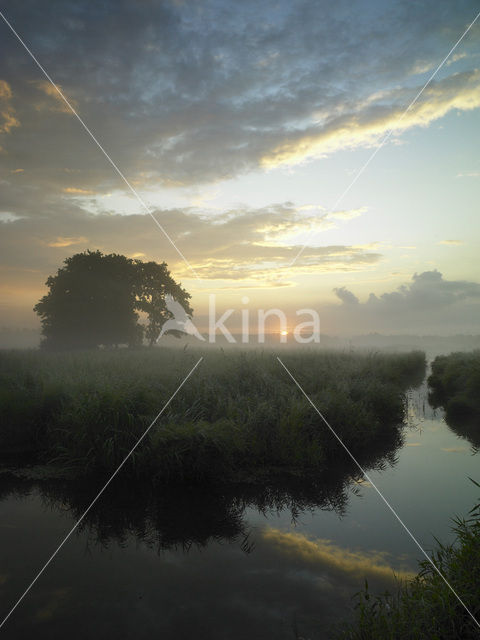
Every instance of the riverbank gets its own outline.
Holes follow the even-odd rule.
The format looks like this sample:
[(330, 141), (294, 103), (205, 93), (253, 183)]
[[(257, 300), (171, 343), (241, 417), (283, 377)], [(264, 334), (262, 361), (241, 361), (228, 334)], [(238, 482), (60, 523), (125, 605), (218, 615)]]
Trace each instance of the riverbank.
[[(337, 640), (432, 640), (472, 640), (479, 637), (480, 603), (480, 502), (471, 510), (468, 518), (454, 518), (452, 528), (456, 536), (456, 543), (443, 546), (439, 541), (432, 555), (433, 562), (452, 588), (451, 589), (427, 559), (419, 563), (420, 571), (414, 579), (401, 584), (396, 594), (373, 595), (366, 584), (364, 591), (357, 595), (357, 612), (356, 621), (347, 627), (337, 636)], [(465, 605), (461, 603), (455, 594), (459, 596)]]
[(432, 372), (428, 379), (428, 383), (431, 389), (430, 401), (433, 406), (445, 408), (447, 420), (454, 422), (459, 421), (476, 421), (480, 434), (480, 350), (471, 352), (458, 352), (447, 355), (437, 356), (432, 364)]

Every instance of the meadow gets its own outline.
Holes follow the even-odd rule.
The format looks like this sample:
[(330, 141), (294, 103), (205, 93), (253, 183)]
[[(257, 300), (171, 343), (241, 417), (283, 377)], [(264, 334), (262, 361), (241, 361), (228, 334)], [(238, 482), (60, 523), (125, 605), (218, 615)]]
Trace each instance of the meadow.
[[(111, 473), (127, 454), (202, 354), (205, 358), (122, 469), (124, 475), (154, 484), (165, 482), (252, 481), (277, 475), (304, 477), (345, 461), (345, 453), (270, 351), (207, 351), (160, 348), (154, 349), (50, 353), (39, 351), (4, 351), (0, 353), (0, 453), (3, 462), (19, 465), (42, 464), (52, 472), (81, 476)], [(281, 358), (351, 451), (358, 455), (397, 432), (405, 418), (405, 393), (409, 387), (420, 383), (426, 370), (424, 353), (391, 354), (313, 351), (285, 351)]]

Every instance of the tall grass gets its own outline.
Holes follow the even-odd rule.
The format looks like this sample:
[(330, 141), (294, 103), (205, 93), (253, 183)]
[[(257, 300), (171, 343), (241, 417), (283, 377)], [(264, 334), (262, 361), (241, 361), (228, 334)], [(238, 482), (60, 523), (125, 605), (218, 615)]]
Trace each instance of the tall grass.
[[(449, 587), (427, 560), (420, 563), (420, 571), (414, 580), (404, 583), (394, 595), (388, 593), (375, 597), (369, 592), (367, 583), (364, 591), (357, 595), (357, 615), (354, 623), (345, 627), (336, 637), (340, 640), (471, 640), (480, 637), (480, 629)], [(480, 620), (480, 503), (471, 510), (467, 519), (455, 518), (453, 528), (457, 538), (456, 543), (446, 546), (438, 542), (431, 559), (477, 620)]]
[(458, 419), (475, 419), (480, 432), (480, 350), (466, 353), (458, 352), (445, 356), (437, 356), (432, 364), (432, 372), (428, 379), (428, 383), (431, 389), (430, 400), (434, 406), (442, 406), (446, 409), (447, 419), (454, 422)]
[[(297, 474), (314, 473), (343, 455), (337, 444), (270, 352), (238, 352), (226, 354), (205, 352), (205, 359), (125, 466), (132, 475), (147, 478), (153, 482), (243, 478), (266, 471)], [(0, 353), (0, 450), (5, 454), (27, 456), (59, 466), (74, 473), (106, 473), (116, 468), (198, 359), (200, 353), (169, 349), (133, 351), (124, 350), (75, 353), (7, 352)], [(404, 417), (404, 394), (408, 386), (421, 380), (425, 367), (424, 354), (361, 354), (324, 352), (292, 353), (284, 355), (284, 361), (314, 402), (327, 417), (347, 446), (358, 453), (371, 446), (379, 438), (398, 428)]]

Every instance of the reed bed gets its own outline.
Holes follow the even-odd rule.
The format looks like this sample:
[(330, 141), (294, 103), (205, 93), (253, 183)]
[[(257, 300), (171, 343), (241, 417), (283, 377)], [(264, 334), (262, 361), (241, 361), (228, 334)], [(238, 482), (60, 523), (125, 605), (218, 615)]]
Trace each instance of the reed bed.
[(357, 612), (355, 621), (345, 626), (335, 637), (339, 640), (471, 640), (479, 637), (479, 628), (464, 606), (457, 600), (456, 592), (475, 619), (480, 620), (480, 503), (470, 511), (468, 518), (454, 518), (452, 528), (456, 535), (456, 541), (448, 546), (439, 542), (431, 557), (436, 566), (454, 590), (455, 594), (427, 560), (419, 563), (420, 571), (414, 579), (399, 585), (398, 591), (394, 594), (373, 595), (366, 584), (364, 590), (357, 595)]
[(428, 379), (428, 383), (430, 387), (430, 402), (435, 406), (442, 406), (446, 411), (447, 420), (454, 422), (464, 420), (475, 421), (480, 434), (480, 350), (469, 352), (456, 352), (449, 355), (437, 356), (432, 364), (432, 372)]
[[(170, 348), (53, 353), (34, 351), (5, 351), (0, 354), (0, 451), (3, 458), (9, 456), (21, 462), (41, 462), (71, 474), (110, 473), (121, 462), (201, 355), (204, 360), (124, 466), (123, 472), (153, 483), (243, 479), (266, 473), (287, 473), (299, 475), (317, 472), (346, 455), (270, 351), (192, 351)], [(349, 448), (357, 454), (382, 437), (400, 427), (405, 416), (405, 393), (408, 387), (420, 382), (425, 372), (425, 356), (420, 352), (401, 354), (285, 351), (282, 359)]]

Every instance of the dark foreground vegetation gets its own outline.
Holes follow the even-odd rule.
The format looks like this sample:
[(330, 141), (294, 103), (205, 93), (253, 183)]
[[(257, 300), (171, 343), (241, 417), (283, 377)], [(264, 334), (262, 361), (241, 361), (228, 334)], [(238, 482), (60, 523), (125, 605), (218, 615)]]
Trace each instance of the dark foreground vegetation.
[[(431, 564), (426, 560), (420, 563), (420, 572), (414, 579), (403, 584), (395, 595), (387, 594), (373, 596), (366, 585), (365, 590), (357, 595), (357, 617), (355, 623), (347, 627), (337, 636), (338, 640), (470, 640), (480, 638), (480, 628)], [(480, 503), (470, 511), (468, 519), (454, 518), (453, 530), (456, 534), (456, 543), (446, 546), (439, 543), (431, 558), (439, 570), (462, 600), (476, 620), (480, 622)]]
[[(153, 483), (173, 482), (250, 480), (280, 474), (303, 477), (344, 461), (346, 454), (270, 352), (206, 353), (203, 361), (123, 468), (121, 474)], [(117, 467), (201, 355), (175, 349), (125, 350), (60, 353), (3, 351), (0, 355), (0, 451), (3, 459), (17, 464), (46, 463), (50, 470), (73, 475), (108, 474)], [(398, 433), (405, 414), (405, 390), (421, 381), (425, 368), (424, 354), (417, 352), (406, 354), (358, 354), (313, 352), (284, 352), (283, 360), (352, 452), (360, 456), (382, 438), (392, 438)]]

